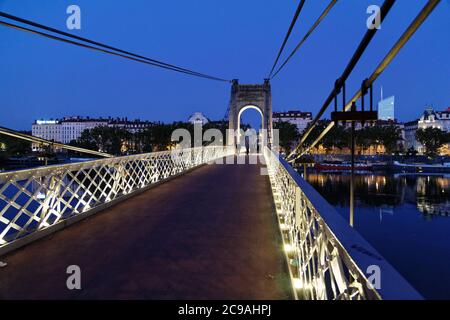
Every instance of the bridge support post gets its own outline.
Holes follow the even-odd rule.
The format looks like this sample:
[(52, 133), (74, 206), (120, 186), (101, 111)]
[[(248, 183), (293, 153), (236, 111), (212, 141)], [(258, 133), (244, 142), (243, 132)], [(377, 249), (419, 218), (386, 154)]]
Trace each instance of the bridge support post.
[(227, 138), (227, 144), (236, 146), (238, 143), (239, 135), (237, 132), (240, 128), (240, 119), (241, 113), (247, 109), (252, 108), (258, 110), (262, 117), (262, 129), (267, 131), (267, 145), (271, 146), (272, 142), (272, 132), (273, 128), (272, 121), (272, 110), (271, 87), (269, 79), (265, 79), (263, 84), (239, 84), (237, 79), (233, 79), (232, 84), (229, 111), (229, 122)]

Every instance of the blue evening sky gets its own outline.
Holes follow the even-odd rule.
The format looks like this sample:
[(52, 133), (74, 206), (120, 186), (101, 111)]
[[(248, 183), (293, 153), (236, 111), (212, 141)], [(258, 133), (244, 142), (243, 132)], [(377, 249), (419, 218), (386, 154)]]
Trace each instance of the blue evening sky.
[[(71, 4), (80, 5), (82, 13), (82, 29), (70, 32), (157, 59), (226, 78), (238, 78), (241, 83), (261, 83), (270, 69), (298, 2), (283, 0), (111, 0), (105, 1), (95, 0), (0, 0), (0, 10), (66, 31), (66, 7)], [(226, 83), (217, 82), (191, 77), (61, 43), (0, 26), (0, 90), (1, 102), (0, 125), (16, 129), (30, 129), (33, 120), (39, 118), (54, 118), (71, 115), (138, 118), (159, 121), (185, 120), (193, 111), (200, 111), (212, 119), (220, 119), (224, 116), (229, 99), (230, 86)], [(366, 30), (366, 8), (371, 4), (382, 4), (379, 0), (339, 0), (334, 9), (279, 76), (272, 81), (274, 111), (297, 109), (316, 113), (328, 95), (336, 78), (340, 75)], [(396, 95), (396, 117), (402, 121), (416, 119), (427, 104), (433, 104), (436, 109), (444, 109), (450, 106), (450, 0), (444, 0), (375, 84), (377, 101), (382, 84), (385, 96)], [(355, 92), (363, 79), (369, 75), (426, 2), (425, 0), (398, 0), (347, 83), (349, 96)], [(329, 0), (307, 0), (287, 47), (287, 52), (296, 44), (327, 4)]]

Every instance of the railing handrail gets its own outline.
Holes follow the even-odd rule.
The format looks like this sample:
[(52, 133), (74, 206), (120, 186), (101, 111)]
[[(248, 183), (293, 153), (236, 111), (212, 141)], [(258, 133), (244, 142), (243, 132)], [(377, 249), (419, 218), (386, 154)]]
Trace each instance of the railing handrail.
[(144, 153), (140, 154), (126, 155), (107, 158), (96, 159), (72, 163), (56, 164), (32, 168), (27, 168), (23, 169), (0, 172), (0, 184), (4, 183), (13, 177), (16, 179), (20, 179), (20, 176), (29, 176), (31, 172), (44, 177), (46, 173), (60, 169), (63, 170), (69, 169), (77, 170), (99, 164), (103, 164), (112, 162), (116, 162), (120, 160), (126, 161), (136, 159), (147, 157), (156, 157), (160, 155), (166, 154), (170, 154), (178, 152), (187, 151), (192, 151), (209, 148), (224, 148), (227, 146), (208, 146), (206, 147), (198, 147), (183, 149), (177, 149), (153, 152)]
[(423, 298), (395, 268), (366, 240), (362, 237), (360, 233), (350, 226), (331, 204), (328, 203), (310, 184), (306, 182), (294, 168), (274, 150), (269, 149), (278, 160), (283, 167), (307, 198), (312, 206), (320, 215), (328, 229), (345, 254), (347, 259), (355, 265), (363, 277), (368, 279), (363, 271), (372, 265), (379, 265), (381, 272), (381, 288), (376, 291), (382, 299), (397, 300), (419, 300)]

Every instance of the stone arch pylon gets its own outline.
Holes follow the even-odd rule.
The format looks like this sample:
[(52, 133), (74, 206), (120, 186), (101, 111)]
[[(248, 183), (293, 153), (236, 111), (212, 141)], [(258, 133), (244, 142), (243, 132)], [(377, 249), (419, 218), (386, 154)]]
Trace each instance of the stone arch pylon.
[(272, 122), (272, 107), (271, 88), (269, 80), (265, 79), (263, 84), (239, 84), (237, 79), (232, 81), (231, 95), (228, 115), (229, 119), (229, 124), (228, 129), (233, 131), (228, 133), (227, 141), (228, 145), (234, 145), (236, 142), (236, 136), (232, 133), (239, 129), (239, 122), (241, 113), (248, 108), (253, 108), (258, 110), (262, 116), (262, 129), (267, 131), (267, 143), (270, 147), (272, 140), (272, 133), (273, 129)]

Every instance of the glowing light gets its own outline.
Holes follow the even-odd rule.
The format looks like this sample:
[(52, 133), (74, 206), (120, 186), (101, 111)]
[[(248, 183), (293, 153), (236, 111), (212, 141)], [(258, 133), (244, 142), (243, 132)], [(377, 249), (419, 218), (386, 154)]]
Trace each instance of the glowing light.
[(55, 120), (38, 120), (35, 122), (39, 125), (48, 124), (55, 124), (59, 123)]
[(289, 244), (285, 244), (284, 247), (284, 249), (286, 253), (290, 253), (294, 251), (294, 247), (293, 246)]
[(42, 200), (46, 198), (45, 193), (41, 192), (39, 192), (36, 197), (37, 199)]
[(293, 287), (296, 289), (302, 289), (303, 287), (303, 281), (299, 278), (293, 278)]

